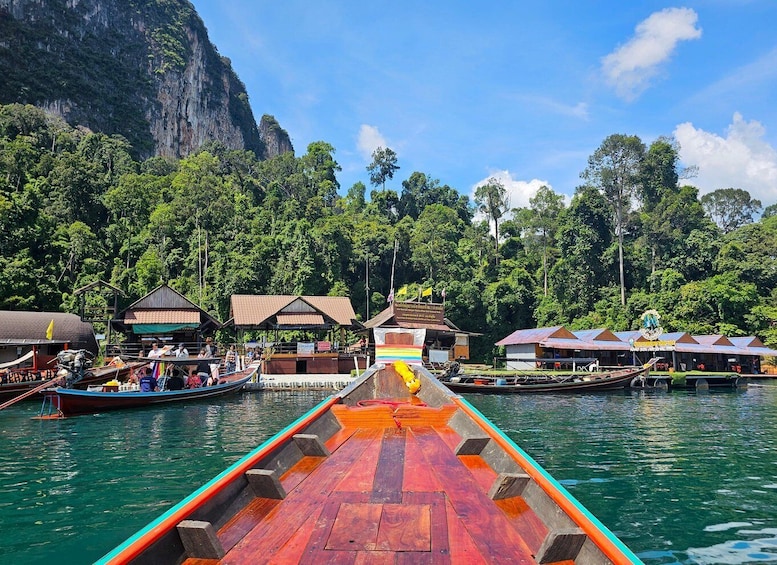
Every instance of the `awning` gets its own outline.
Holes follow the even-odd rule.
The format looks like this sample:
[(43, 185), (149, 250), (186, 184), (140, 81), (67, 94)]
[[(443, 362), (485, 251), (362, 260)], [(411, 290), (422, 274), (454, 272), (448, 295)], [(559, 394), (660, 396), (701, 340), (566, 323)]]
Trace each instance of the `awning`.
[(133, 333), (138, 334), (157, 334), (168, 333), (184, 329), (195, 329), (199, 327), (200, 323), (186, 323), (184, 324), (135, 324), (131, 325)]
[(280, 313), (276, 315), (277, 326), (291, 326), (295, 327), (314, 326), (324, 326), (324, 320), (322, 315), (317, 313)]
[(28, 360), (32, 359), (35, 352), (31, 350), (21, 357), (13, 361), (8, 362), (0, 364), (0, 369), (4, 369), (12, 367), (19, 365)]

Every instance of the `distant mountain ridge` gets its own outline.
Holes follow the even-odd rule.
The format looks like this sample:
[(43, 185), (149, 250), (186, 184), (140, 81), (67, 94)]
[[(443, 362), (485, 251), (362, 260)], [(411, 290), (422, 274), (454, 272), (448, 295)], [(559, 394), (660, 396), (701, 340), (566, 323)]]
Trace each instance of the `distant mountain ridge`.
[(59, 115), (70, 123), (108, 134), (121, 134), (129, 140), (141, 158), (157, 155), (179, 158), (188, 155), (207, 142), (217, 141), (232, 149), (251, 149), (261, 158), (268, 158), (293, 149), (288, 135), (271, 116), (264, 116), (258, 128), (244, 86), (231, 67), (230, 61), (220, 55), (208, 39), (207, 30), (191, 3), (185, 0), (0, 0), (0, 104), (21, 103), (32, 104)]

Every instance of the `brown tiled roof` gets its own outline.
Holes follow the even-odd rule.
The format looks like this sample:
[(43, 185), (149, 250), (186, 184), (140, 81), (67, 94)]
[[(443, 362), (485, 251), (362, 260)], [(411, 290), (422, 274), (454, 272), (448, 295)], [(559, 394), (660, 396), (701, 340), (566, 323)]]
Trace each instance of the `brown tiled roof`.
[(274, 318), (279, 314), (304, 314), (317, 313), (322, 316), (325, 322), (330, 320), (337, 325), (349, 327), (355, 324), (356, 315), (354, 311), (349, 298), (345, 297), (282, 295), (231, 295), (231, 311), (235, 326), (269, 326), (274, 324)]
[(284, 314), (280, 313), (276, 315), (277, 324), (280, 326), (305, 326), (324, 325), (324, 319), (322, 315), (313, 313), (306, 313)]
[(124, 324), (200, 324), (200, 311), (191, 310), (169, 309), (164, 310), (129, 310), (125, 312)]

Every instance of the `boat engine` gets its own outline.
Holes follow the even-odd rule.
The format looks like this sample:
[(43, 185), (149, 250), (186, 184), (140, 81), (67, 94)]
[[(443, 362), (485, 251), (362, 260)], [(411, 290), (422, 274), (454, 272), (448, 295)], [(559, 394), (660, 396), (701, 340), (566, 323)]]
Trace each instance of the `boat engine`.
[(450, 381), (453, 377), (457, 376), (460, 370), (460, 366), (458, 362), (453, 361), (448, 363), (447, 363), (442, 374), (438, 378), (442, 381)]
[(82, 348), (81, 350), (64, 350), (59, 352), (56, 357), (58, 369), (57, 376), (64, 379), (64, 386), (71, 389), (73, 385), (82, 380), (85, 374), (92, 366), (93, 361), (91, 352)]

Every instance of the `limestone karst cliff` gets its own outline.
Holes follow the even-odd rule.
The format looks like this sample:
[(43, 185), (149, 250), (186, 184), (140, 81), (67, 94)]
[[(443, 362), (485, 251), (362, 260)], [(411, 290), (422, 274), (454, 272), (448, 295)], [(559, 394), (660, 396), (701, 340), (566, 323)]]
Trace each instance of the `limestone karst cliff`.
[(121, 134), (131, 142), (140, 158), (154, 155), (184, 157), (208, 141), (219, 141), (229, 148), (253, 150), (262, 158), (293, 150), (287, 134), (270, 116), (268, 121), (275, 127), (257, 127), (244, 85), (234, 72), (228, 59), (220, 55), (210, 42), (204, 25), (191, 3), (185, 0), (0, 0), (0, 103), (29, 103), (56, 113), (71, 123), (109, 134)]

